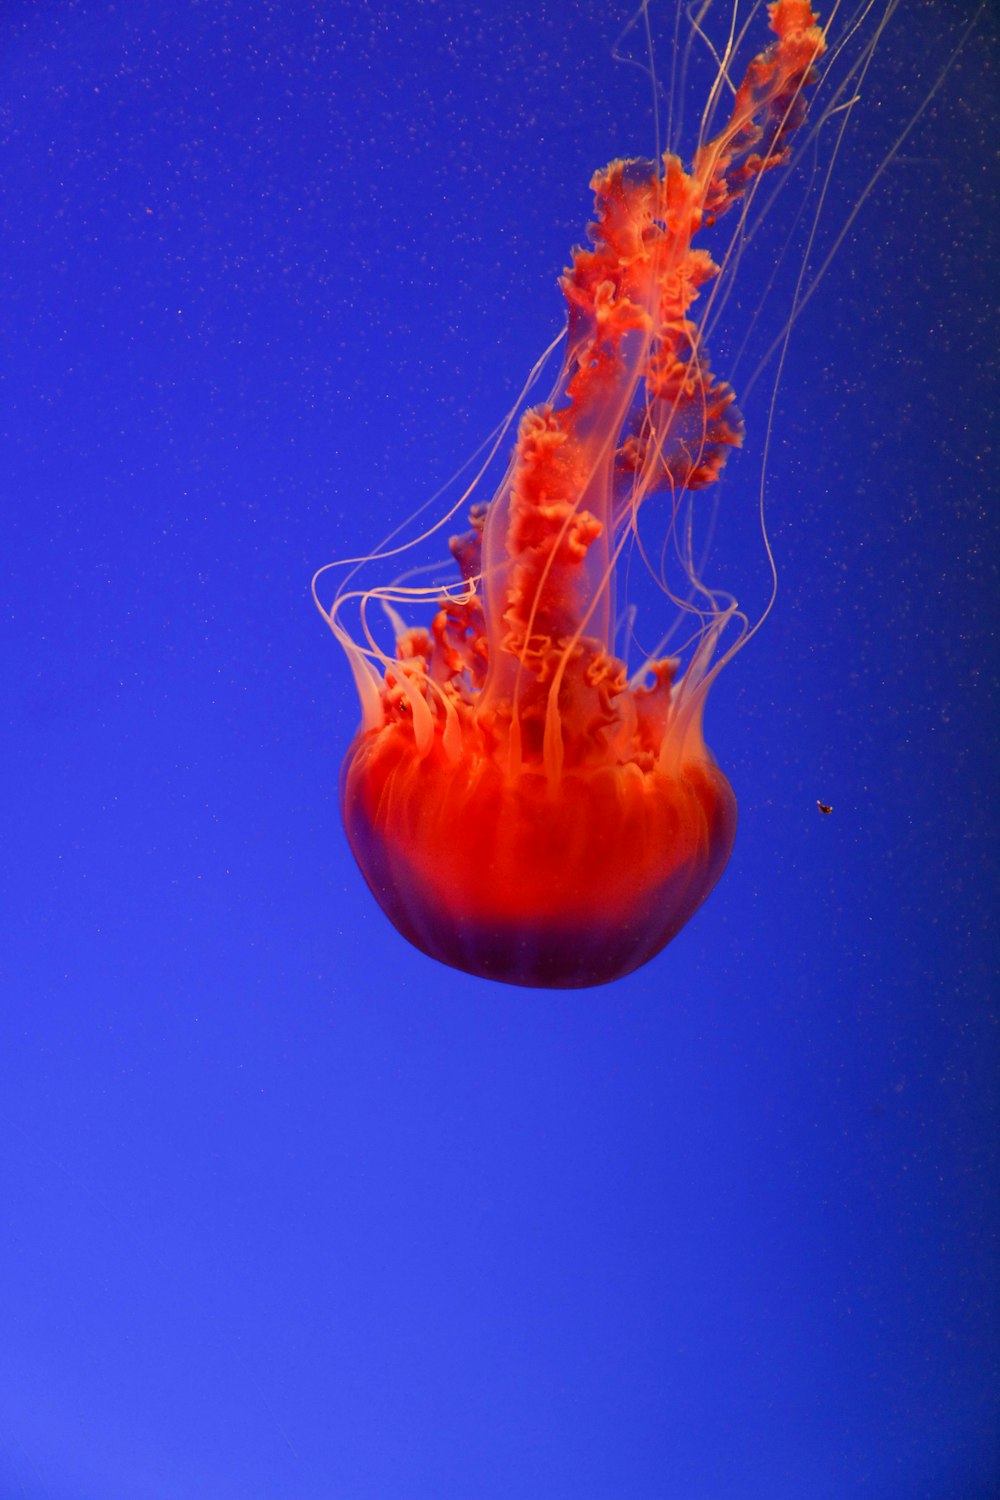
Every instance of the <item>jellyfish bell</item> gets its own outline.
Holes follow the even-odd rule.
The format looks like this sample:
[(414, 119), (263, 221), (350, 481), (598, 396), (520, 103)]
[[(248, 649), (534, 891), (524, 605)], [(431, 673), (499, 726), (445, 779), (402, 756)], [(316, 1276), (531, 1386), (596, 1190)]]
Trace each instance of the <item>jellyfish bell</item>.
[[(505, 475), (487, 504), (473, 482), (448, 517), (472, 501), (471, 526), (449, 544), (459, 577), (448, 585), (353, 587), (351, 574), (324, 615), (351, 661), (363, 717), (341, 771), (341, 815), (358, 866), (386, 915), (411, 943), (445, 964), (513, 984), (574, 988), (605, 983), (634, 970), (656, 955), (701, 907), (727, 865), (736, 832), (736, 797), (704, 742), (702, 722), (708, 688), (751, 630), (731, 599), (706, 584), (691, 528), (692, 507), (715, 483), (744, 432), (733, 389), (712, 370), (705, 332), (728, 268), (728, 253), (716, 260), (698, 237), (728, 213), (739, 221), (729, 246), (739, 245), (747, 210), (769, 171), (787, 161), (827, 41), (808, 0), (777, 0), (767, 10), (773, 39), (748, 62), (726, 108), (711, 108), (690, 168), (668, 151), (658, 163), (616, 160), (594, 176), (595, 218), (562, 279), (568, 323), (561, 371), (550, 398), (522, 413)], [(656, 646), (629, 672), (622, 655), (616, 584), (626, 550), (637, 550), (674, 605), (677, 650)], [(658, 505), (666, 519), (660, 553), (653, 559), (641, 540), (640, 511)], [(380, 646), (371, 617), (381, 604), (395, 627), (391, 648)], [(430, 623), (408, 627), (399, 610), (422, 603)], [(354, 634), (344, 624), (350, 604), (359, 610)], [(728, 84), (729, 54), (719, 61), (719, 82)], [(737, 638), (723, 650), (721, 637), (734, 622)], [(407, 550), (389, 545), (382, 559)]]

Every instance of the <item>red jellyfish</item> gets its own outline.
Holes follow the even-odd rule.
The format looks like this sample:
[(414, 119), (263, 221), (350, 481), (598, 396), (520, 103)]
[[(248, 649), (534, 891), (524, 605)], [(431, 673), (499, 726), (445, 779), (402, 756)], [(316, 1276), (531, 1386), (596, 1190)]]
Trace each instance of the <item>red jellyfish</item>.
[[(491, 502), (473, 507), (471, 532), (450, 542), (463, 581), (442, 591), (429, 629), (398, 626), (394, 656), (380, 651), (366, 625), (364, 646), (351, 639), (340, 619), (344, 590), (326, 617), (350, 656), (364, 715), (342, 770), (342, 815), (351, 848), (372, 892), (398, 931), (429, 956), (477, 975), (522, 985), (578, 988), (609, 982), (646, 964), (682, 929), (717, 884), (732, 851), (737, 817), (734, 792), (703, 742), (702, 717), (720, 634), (736, 608), (701, 583), (683, 520), (687, 496), (714, 484), (743, 431), (732, 388), (714, 374), (692, 306), (720, 268), (693, 238), (749, 192), (765, 170), (787, 160), (789, 136), (805, 118), (805, 94), (826, 44), (808, 0), (779, 0), (768, 8), (774, 43), (750, 62), (724, 127), (699, 147), (690, 172), (669, 152), (661, 164), (616, 160), (592, 179), (596, 205), (590, 248), (577, 249), (561, 283), (569, 312), (565, 358), (553, 399), (524, 413), (506, 475)], [(670, 657), (649, 658), (632, 678), (615, 652), (615, 570), (642, 506), (655, 494), (673, 511), (669, 539), (683, 563), (689, 591), (677, 602), (696, 626), (686, 670)], [(389, 602), (427, 591), (387, 589), (360, 596)]]

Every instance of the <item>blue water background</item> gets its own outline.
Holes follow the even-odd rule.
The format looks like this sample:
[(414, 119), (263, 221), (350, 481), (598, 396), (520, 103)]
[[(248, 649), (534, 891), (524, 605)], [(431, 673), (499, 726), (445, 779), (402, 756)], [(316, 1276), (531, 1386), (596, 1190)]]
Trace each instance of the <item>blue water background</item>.
[[(996, 388), (997, 23), (988, 13), (862, 212), (796, 329), (775, 420), (766, 504), (782, 581), (774, 615), (713, 691), (707, 736), (739, 796), (741, 823), (731, 867), (707, 906), (657, 961), (611, 988), (568, 994), (510, 990), (432, 964), (391, 930), (356, 872), (339, 825), (336, 777), (358, 716), (347, 669), (306, 593), (315, 566), (370, 547), (446, 479), (503, 414), (562, 316), (555, 278), (590, 214), (589, 174), (612, 156), (651, 149), (649, 81), (611, 54), (628, 13), (604, 4), (121, 3), (11, 0), (0, 17), (3, 634), (3, 877), (0, 943), (0, 1500), (985, 1500), (1000, 1490), (997, 1414)], [(843, 223), (879, 159), (932, 87), (969, 9), (910, 0), (886, 34), (833, 180), (829, 224)], [(750, 593), (762, 586), (751, 446), (724, 487), (719, 530), (746, 542)], [(752, 283), (732, 305), (736, 337), (755, 300)], [(661, 49), (673, 19), (653, 8)]]

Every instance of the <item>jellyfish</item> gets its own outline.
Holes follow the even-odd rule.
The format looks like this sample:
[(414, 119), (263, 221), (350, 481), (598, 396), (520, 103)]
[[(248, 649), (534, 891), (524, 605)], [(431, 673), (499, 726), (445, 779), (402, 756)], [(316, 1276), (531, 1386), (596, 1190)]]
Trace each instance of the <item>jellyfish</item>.
[[(689, 170), (669, 150), (659, 162), (616, 159), (592, 178), (595, 207), (587, 248), (577, 248), (561, 281), (567, 316), (563, 363), (552, 397), (522, 414), (506, 472), (492, 500), (472, 504), (468, 530), (449, 542), (459, 578), (431, 598), (427, 625), (406, 625), (395, 605), (428, 592), (387, 587), (362, 594), (360, 640), (343, 624), (344, 588), (325, 616), (349, 656), (361, 701), (362, 723), (342, 766), (340, 807), (350, 847), (373, 895), (399, 932), (426, 955), (475, 975), (522, 986), (577, 988), (608, 983), (644, 965), (663, 949), (704, 903), (730, 860), (738, 815), (733, 791), (702, 736), (706, 696), (728, 654), (717, 648), (737, 605), (703, 583), (685, 519), (698, 494), (714, 485), (744, 431), (733, 388), (713, 371), (696, 305), (721, 269), (696, 237), (755, 191), (765, 173), (786, 160), (826, 43), (809, 0), (775, 0), (768, 12), (773, 41), (750, 61), (723, 126), (699, 145)], [(686, 588), (671, 595), (689, 636), (685, 656), (654, 652), (630, 673), (618, 651), (617, 580), (626, 543), (636, 543), (639, 510), (653, 502), (667, 508), (667, 546), (681, 562)], [(381, 650), (366, 620), (371, 602), (383, 602), (396, 627), (393, 650)]]

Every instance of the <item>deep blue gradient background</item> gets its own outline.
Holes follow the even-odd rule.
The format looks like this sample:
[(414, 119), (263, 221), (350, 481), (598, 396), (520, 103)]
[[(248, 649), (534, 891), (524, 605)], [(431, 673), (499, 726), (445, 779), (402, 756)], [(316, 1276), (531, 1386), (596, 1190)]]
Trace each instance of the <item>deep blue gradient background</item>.
[[(611, 56), (626, 13), (603, 4), (350, 4), (9, 2), (0, 20), (5, 743), (0, 1048), (0, 1500), (984, 1500), (997, 1492), (995, 669), (996, 24), (986, 15), (798, 324), (778, 412), (767, 499), (782, 584), (774, 616), (715, 689), (707, 734), (740, 799), (741, 826), (730, 870), (704, 910), (658, 961), (612, 988), (571, 994), (513, 991), (437, 967), (398, 939), (363, 888), (338, 823), (337, 771), (357, 718), (348, 672), (306, 596), (310, 572), (327, 559), (366, 550), (444, 480), (501, 416), (562, 316), (555, 278), (589, 215), (588, 176), (611, 156), (651, 149), (649, 82)], [(909, 0), (887, 34), (835, 179), (835, 224), (936, 78), (967, 8)], [(750, 454), (726, 478), (728, 514), (753, 516)]]

